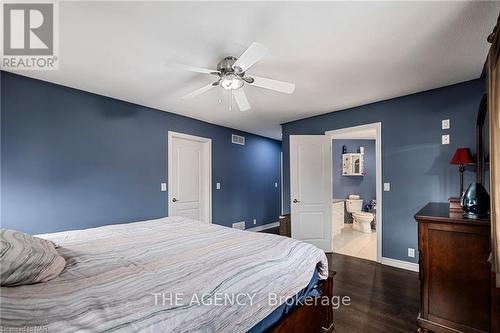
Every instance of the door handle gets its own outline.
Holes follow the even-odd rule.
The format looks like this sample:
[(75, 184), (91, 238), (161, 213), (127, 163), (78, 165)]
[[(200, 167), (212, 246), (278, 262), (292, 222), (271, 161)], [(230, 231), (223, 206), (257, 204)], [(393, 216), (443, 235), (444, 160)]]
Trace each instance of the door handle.
[(293, 199), (293, 203), (299, 203), (300, 201), (296, 199)]
[(172, 198), (172, 202), (174, 202), (179, 201), (175, 198), (176, 197)]

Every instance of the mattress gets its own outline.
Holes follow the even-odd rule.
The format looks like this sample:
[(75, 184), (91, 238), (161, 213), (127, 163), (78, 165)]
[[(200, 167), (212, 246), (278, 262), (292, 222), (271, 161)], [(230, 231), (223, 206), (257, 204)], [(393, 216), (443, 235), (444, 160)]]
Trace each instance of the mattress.
[(179, 217), (161, 219), (81, 230), (39, 235), (59, 245), (58, 251), (68, 262), (60, 277), (45, 283), (14, 287), (2, 287), (0, 294), (0, 326), (29, 329), (35, 327), (57, 332), (234, 332), (247, 332), (280, 307), (286, 299), (294, 296), (308, 286), (315, 271), (318, 279), (326, 279), (328, 274), (326, 255), (321, 250), (309, 244), (281, 236), (243, 231)]

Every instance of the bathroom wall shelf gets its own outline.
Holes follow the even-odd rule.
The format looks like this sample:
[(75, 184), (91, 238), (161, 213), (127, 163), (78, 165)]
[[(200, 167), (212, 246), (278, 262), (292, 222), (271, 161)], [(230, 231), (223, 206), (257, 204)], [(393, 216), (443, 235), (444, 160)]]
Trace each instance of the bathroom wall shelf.
[(342, 176), (365, 176), (364, 167), (364, 154), (358, 153), (347, 153), (342, 155)]

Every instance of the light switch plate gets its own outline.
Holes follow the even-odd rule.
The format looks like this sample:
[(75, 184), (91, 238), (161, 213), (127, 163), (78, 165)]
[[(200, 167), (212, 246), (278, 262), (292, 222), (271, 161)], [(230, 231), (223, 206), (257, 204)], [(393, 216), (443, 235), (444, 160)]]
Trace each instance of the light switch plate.
[(161, 190), (162, 192), (166, 192), (167, 190), (167, 183), (161, 183)]
[(278, 188), (278, 182), (275, 182), (274, 184), (275, 188)]
[(408, 248), (408, 257), (410, 257), (414, 258), (415, 256), (415, 249), (413, 248)]
[(256, 225), (257, 224), (257, 220), (255, 219), (253, 219), (253, 224)]
[(443, 131), (445, 129), (450, 129), (450, 119), (445, 119), (443, 120), (442, 121), (442, 127)]
[(216, 184), (216, 189), (219, 190), (221, 189), (221, 185), (218, 181)]
[(390, 183), (384, 183), (383, 187), (384, 191), (390, 191)]
[(442, 144), (445, 145), (450, 144), (450, 135), (448, 134), (444, 135), (442, 135)]

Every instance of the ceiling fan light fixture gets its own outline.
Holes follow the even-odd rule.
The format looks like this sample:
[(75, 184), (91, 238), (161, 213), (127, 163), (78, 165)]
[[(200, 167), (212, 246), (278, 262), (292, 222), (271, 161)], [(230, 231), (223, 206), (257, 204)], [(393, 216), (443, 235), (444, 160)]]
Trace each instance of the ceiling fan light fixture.
[(234, 74), (225, 74), (221, 79), (220, 84), (224, 89), (229, 90), (236, 90), (242, 87), (244, 83), (242, 79), (238, 76)]

